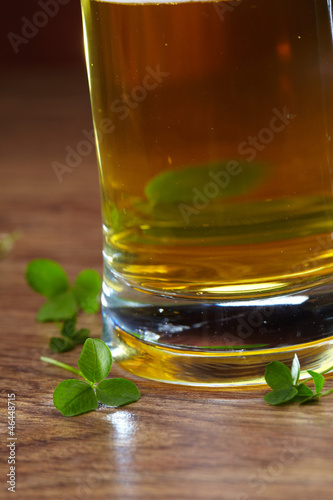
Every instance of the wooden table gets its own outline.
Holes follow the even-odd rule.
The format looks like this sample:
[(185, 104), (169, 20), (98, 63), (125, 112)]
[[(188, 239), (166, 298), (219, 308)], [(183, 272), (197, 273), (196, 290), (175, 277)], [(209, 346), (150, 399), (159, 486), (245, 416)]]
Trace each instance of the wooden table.
[[(113, 376), (126, 376), (138, 384), (143, 396), (137, 403), (117, 409), (102, 407), (97, 411), (72, 418), (64, 418), (53, 406), (52, 395), (55, 386), (70, 374), (38, 360), (41, 355), (52, 355), (47, 348), (49, 339), (56, 332), (53, 325), (36, 323), (34, 317), (43, 299), (28, 288), (23, 277), (28, 261), (39, 256), (55, 259), (63, 265), (72, 279), (85, 267), (102, 269), (100, 205), (95, 152), (88, 155), (59, 182), (51, 166), (54, 161), (64, 163), (67, 145), (75, 149), (84, 136), (83, 131), (92, 129), (85, 73), (83, 67), (76, 70), (36, 70), (32, 73), (8, 71), (2, 83), (1, 122), (1, 195), (0, 232), (21, 231), (21, 236), (8, 256), (0, 261), (2, 362), (1, 407), (3, 432), (2, 451), (7, 458), (7, 393), (16, 393), (16, 499), (35, 499), (81, 500), (103, 498), (114, 500), (193, 499), (254, 500), (258, 499), (329, 500), (333, 497), (333, 395), (316, 404), (302, 406), (270, 407), (262, 401), (265, 388), (245, 391), (202, 390), (159, 384), (133, 377), (114, 367)], [(93, 337), (101, 335), (101, 317), (81, 319), (81, 324), (91, 328)], [(80, 349), (53, 356), (75, 367)], [(0, 498), (11, 498), (5, 482), (9, 467), (5, 462), (1, 479)], [(332, 378), (326, 385), (333, 387)]]

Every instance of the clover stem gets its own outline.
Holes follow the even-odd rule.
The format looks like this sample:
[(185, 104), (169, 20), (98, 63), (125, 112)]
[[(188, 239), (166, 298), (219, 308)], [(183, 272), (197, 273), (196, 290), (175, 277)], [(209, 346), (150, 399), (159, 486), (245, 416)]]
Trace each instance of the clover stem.
[(333, 389), (332, 389), (325, 391), (319, 394), (318, 393), (318, 397), (321, 397), (327, 395), (331, 393), (333, 393)]
[(83, 377), (83, 374), (78, 370), (64, 363), (58, 361), (52, 358), (42, 356), (39, 358), (43, 361), (54, 365), (67, 370), (82, 377)]

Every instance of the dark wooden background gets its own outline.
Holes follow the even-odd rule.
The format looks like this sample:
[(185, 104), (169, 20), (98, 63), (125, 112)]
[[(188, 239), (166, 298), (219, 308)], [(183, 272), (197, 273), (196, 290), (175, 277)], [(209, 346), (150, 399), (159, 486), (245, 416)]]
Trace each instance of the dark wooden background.
[[(0, 25), (1, 41), (0, 60), (3, 65), (23, 65), (64, 66), (83, 65), (83, 50), (81, 40), (82, 26), (80, 8), (80, 0), (58, 0), (64, 4), (59, 4), (57, 0), (12, 0), (0, 2)], [(24, 38), (26, 42), (13, 37), (13, 34)]]
[[(22, 59), (11, 54), (3, 68), (0, 85), (0, 173), (0, 234), (19, 230), (22, 234), (9, 255), (0, 260), (1, 356), (1, 452), (4, 459), (1, 473), (0, 498), (11, 498), (7, 488), (7, 393), (16, 393), (16, 499), (32, 499), (81, 500), (103, 498), (115, 500), (219, 499), (228, 500), (331, 500), (333, 488), (332, 466), (333, 462), (333, 395), (312, 406), (269, 407), (263, 401), (264, 388), (246, 391), (202, 390), (158, 384), (128, 376), (138, 384), (143, 396), (137, 403), (117, 409), (102, 407), (97, 411), (73, 418), (65, 418), (53, 407), (52, 394), (56, 385), (70, 374), (40, 361), (40, 355), (49, 355), (48, 340), (56, 332), (52, 325), (35, 323), (34, 316), (43, 299), (29, 290), (24, 280), (24, 271), (28, 261), (39, 256), (55, 259), (63, 265), (72, 279), (84, 266), (102, 270), (102, 245), (100, 208), (96, 161), (93, 152), (59, 182), (52, 168), (52, 161), (64, 162), (67, 145), (75, 149), (83, 137), (82, 130), (92, 128), (85, 71), (83, 65), (78, 2), (71, 0), (70, 4), (61, 6), (62, 12), (72, 12), (78, 31), (71, 27), (75, 57), (62, 52), (63, 65), (47, 52), (42, 41), (51, 34), (51, 23), (25, 47)], [(81, 319), (81, 325), (91, 328), (94, 337), (101, 335), (101, 317)], [(11, 2), (16, 5), (6, 22), (26, 15), (25, 6), (35, 2)], [(66, 26), (69, 18), (60, 14), (54, 23), (63, 23), (58, 35), (59, 43), (68, 37)], [(55, 357), (75, 366), (80, 348)], [(115, 366), (112, 375), (127, 376)], [(333, 387), (331, 379), (327, 385)]]

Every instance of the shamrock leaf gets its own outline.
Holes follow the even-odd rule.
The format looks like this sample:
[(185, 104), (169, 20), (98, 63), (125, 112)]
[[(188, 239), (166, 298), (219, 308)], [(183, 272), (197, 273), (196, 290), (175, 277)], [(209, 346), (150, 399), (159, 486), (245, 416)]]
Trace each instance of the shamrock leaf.
[(76, 279), (73, 286), (73, 292), (74, 296), (82, 309), (83, 310), (88, 313), (96, 313), (99, 309), (99, 297), (101, 290), (101, 279), (98, 273), (93, 270), (88, 269), (81, 272)]
[(111, 352), (109, 348), (103, 341), (96, 339), (87, 339), (84, 345), (78, 361), (78, 365), (84, 377), (88, 380), (94, 383), (99, 382), (107, 376), (111, 370), (112, 362)]
[(136, 401), (140, 398), (140, 393), (134, 383), (128, 380), (121, 378), (114, 378), (105, 380), (99, 383), (96, 388), (96, 393), (99, 401), (107, 405), (116, 407), (131, 403)]
[(93, 388), (86, 382), (74, 379), (69, 379), (60, 383), (56, 388), (53, 395), (53, 401), (56, 408), (65, 416), (74, 416), (94, 410), (98, 407), (98, 403), (96, 395)]
[(281, 389), (290, 387), (293, 383), (293, 379), (290, 371), (288, 367), (284, 364), (280, 362), (274, 361), (266, 365), (265, 374), (265, 379), (268, 385), (273, 389)]
[(26, 271), (26, 280), (32, 289), (46, 297), (51, 298), (69, 289), (69, 284), (67, 276), (64, 270), (57, 262), (47, 259), (35, 259), (28, 264)]

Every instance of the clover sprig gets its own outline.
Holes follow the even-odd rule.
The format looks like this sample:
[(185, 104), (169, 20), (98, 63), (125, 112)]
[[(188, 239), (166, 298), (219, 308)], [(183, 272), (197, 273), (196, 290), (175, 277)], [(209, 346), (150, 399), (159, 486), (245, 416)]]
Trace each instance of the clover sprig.
[(82, 377), (85, 380), (71, 379), (65, 380), (58, 384), (54, 391), (53, 398), (54, 406), (61, 412), (63, 416), (74, 416), (88, 412), (97, 409), (99, 402), (109, 406), (117, 407), (137, 401), (140, 397), (140, 393), (135, 384), (127, 379), (121, 378), (116, 378), (106, 379), (110, 372), (112, 364), (112, 357), (110, 349), (102, 340), (89, 338), (85, 342), (78, 360), (78, 364), (79, 370), (68, 365), (47, 357), (41, 357), (41, 360), (65, 369)]
[[(265, 373), (265, 379), (272, 391), (266, 394), (263, 399), (268, 403), (272, 405), (279, 405), (285, 403), (299, 403), (303, 404), (314, 401), (333, 392), (333, 389), (322, 391), (325, 383), (325, 379), (323, 375), (333, 370), (333, 366), (319, 373), (312, 370), (306, 370), (310, 377), (299, 382), (301, 369), (299, 360), (296, 353), (292, 363), (291, 370), (283, 363), (276, 361), (271, 362), (266, 366)], [(314, 383), (315, 392), (304, 383), (310, 381)]]
[(92, 314), (98, 312), (100, 305), (101, 278), (96, 270), (86, 269), (79, 273), (71, 287), (67, 275), (63, 268), (55, 261), (48, 259), (34, 259), (28, 265), (26, 271), (26, 278), (27, 282), (32, 289), (47, 298), (47, 301), (42, 305), (37, 314), (36, 320), (40, 322), (53, 322), (57, 324), (60, 330), (60, 337), (51, 337), (49, 345), (50, 349), (54, 352), (64, 352), (73, 349), (76, 345), (81, 344), (91, 335), (89, 329), (76, 329), (78, 312), (82, 311)]

